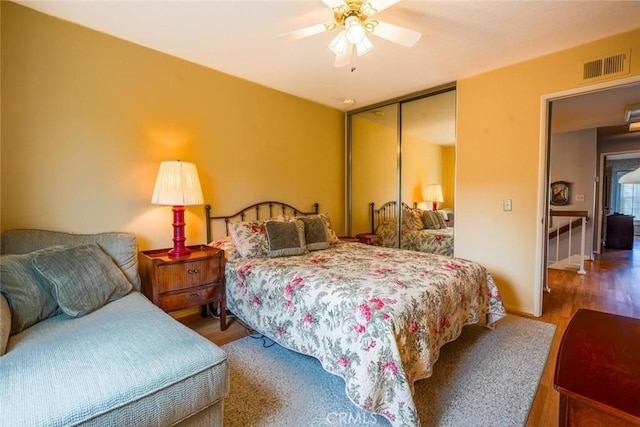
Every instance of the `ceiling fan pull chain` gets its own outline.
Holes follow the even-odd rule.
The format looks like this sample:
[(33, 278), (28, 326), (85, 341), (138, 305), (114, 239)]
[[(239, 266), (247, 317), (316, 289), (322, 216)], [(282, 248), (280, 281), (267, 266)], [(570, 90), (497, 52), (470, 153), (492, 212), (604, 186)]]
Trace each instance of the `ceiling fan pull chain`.
[(356, 52), (356, 47), (355, 45), (351, 45), (352, 52), (351, 57), (350, 71), (353, 72), (356, 70), (356, 66), (355, 64), (357, 55)]

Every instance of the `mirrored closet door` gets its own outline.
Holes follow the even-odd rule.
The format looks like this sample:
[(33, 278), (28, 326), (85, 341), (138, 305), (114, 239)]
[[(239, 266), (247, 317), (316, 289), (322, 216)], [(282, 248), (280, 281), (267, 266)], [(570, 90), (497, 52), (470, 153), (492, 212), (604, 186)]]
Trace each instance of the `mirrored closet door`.
[[(400, 231), (407, 228), (400, 225), (403, 213), (407, 213), (406, 207), (424, 210), (436, 209), (446, 216), (451, 227), (454, 222), (455, 133), (456, 94), (455, 85), (447, 85), (424, 93), (348, 113), (347, 121), (348, 127), (347, 149), (348, 153), (347, 181), (348, 185), (347, 224), (349, 235), (374, 232), (378, 233), (384, 245), (399, 247), (406, 245)], [(405, 225), (411, 221), (405, 218)]]
[(387, 202), (397, 200), (399, 186), (398, 159), (398, 112), (399, 104), (391, 104), (356, 114), (351, 117), (351, 131), (352, 141), (350, 153), (351, 165), (351, 177), (350, 181), (351, 195), (351, 209), (349, 214), (353, 236), (370, 232), (377, 227), (371, 223), (371, 202), (377, 209)]

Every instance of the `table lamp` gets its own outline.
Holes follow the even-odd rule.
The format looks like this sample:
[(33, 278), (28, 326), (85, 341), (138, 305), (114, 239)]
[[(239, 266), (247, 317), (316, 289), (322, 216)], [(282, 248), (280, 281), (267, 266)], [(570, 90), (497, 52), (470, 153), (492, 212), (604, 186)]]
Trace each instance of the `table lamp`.
[(156, 181), (152, 198), (152, 204), (163, 205), (172, 205), (173, 217), (173, 247), (168, 253), (169, 256), (174, 257), (186, 256), (191, 252), (189, 248), (185, 247), (185, 227), (184, 216), (185, 206), (205, 204), (196, 166), (191, 163), (178, 161), (165, 161), (161, 162)]
[(438, 205), (439, 202), (443, 202), (443, 197), (441, 185), (435, 184), (431, 184), (426, 187), (423, 198), (428, 202), (432, 202), (432, 210), (436, 212)]

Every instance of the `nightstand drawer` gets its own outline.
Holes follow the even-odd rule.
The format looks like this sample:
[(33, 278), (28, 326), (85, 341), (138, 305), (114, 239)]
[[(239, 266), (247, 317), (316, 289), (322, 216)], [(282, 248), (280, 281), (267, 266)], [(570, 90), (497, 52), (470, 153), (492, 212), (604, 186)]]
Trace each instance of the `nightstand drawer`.
[(212, 286), (196, 289), (191, 289), (184, 292), (165, 294), (159, 296), (159, 307), (165, 310), (170, 311), (176, 308), (188, 306), (193, 306), (204, 305), (213, 300), (216, 294), (216, 287)]
[(220, 280), (221, 276), (220, 264), (217, 259), (207, 259), (175, 264), (160, 265), (157, 272), (158, 276), (158, 291), (161, 295), (166, 292), (195, 287)]

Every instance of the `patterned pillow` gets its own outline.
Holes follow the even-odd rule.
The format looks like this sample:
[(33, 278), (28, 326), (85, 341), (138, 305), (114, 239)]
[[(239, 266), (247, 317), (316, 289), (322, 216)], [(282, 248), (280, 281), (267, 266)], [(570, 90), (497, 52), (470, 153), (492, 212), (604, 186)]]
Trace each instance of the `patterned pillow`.
[(266, 221), (261, 220), (252, 221), (229, 223), (228, 228), (238, 253), (244, 258), (266, 257), (268, 250), (265, 226)]
[(419, 209), (415, 208), (402, 208), (402, 223), (405, 228), (411, 231), (421, 230), (425, 228), (425, 223), (423, 220), (423, 211)]
[(79, 317), (95, 311), (107, 303), (119, 299), (131, 291), (132, 285), (110, 256), (97, 244), (93, 243), (68, 248), (60, 251), (36, 254), (32, 262), (34, 270), (45, 280), (50, 284), (53, 297), (64, 312), (71, 317)]
[(267, 221), (265, 225), (268, 247), (267, 256), (272, 257), (299, 255), (306, 253), (305, 230), (304, 222), (296, 220), (291, 222), (271, 221)]
[(397, 247), (397, 223), (395, 218), (390, 218), (385, 220), (377, 227), (376, 232), (380, 239), (380, 245), (386, 247)]
[(225, 259), (228, 260), (232, 260), (240, 256), (237, 249), (231, 236), (227, 236), (227, 237), (217, 240), (208, 244), (208, 246), (221, 249), (224, 251)]
[(425, 228), (430, 229), (446, 229), (447, 227), (443, 217), (438, 211), (425, 210), (423, 215), (424, 225), (425, 223)]

